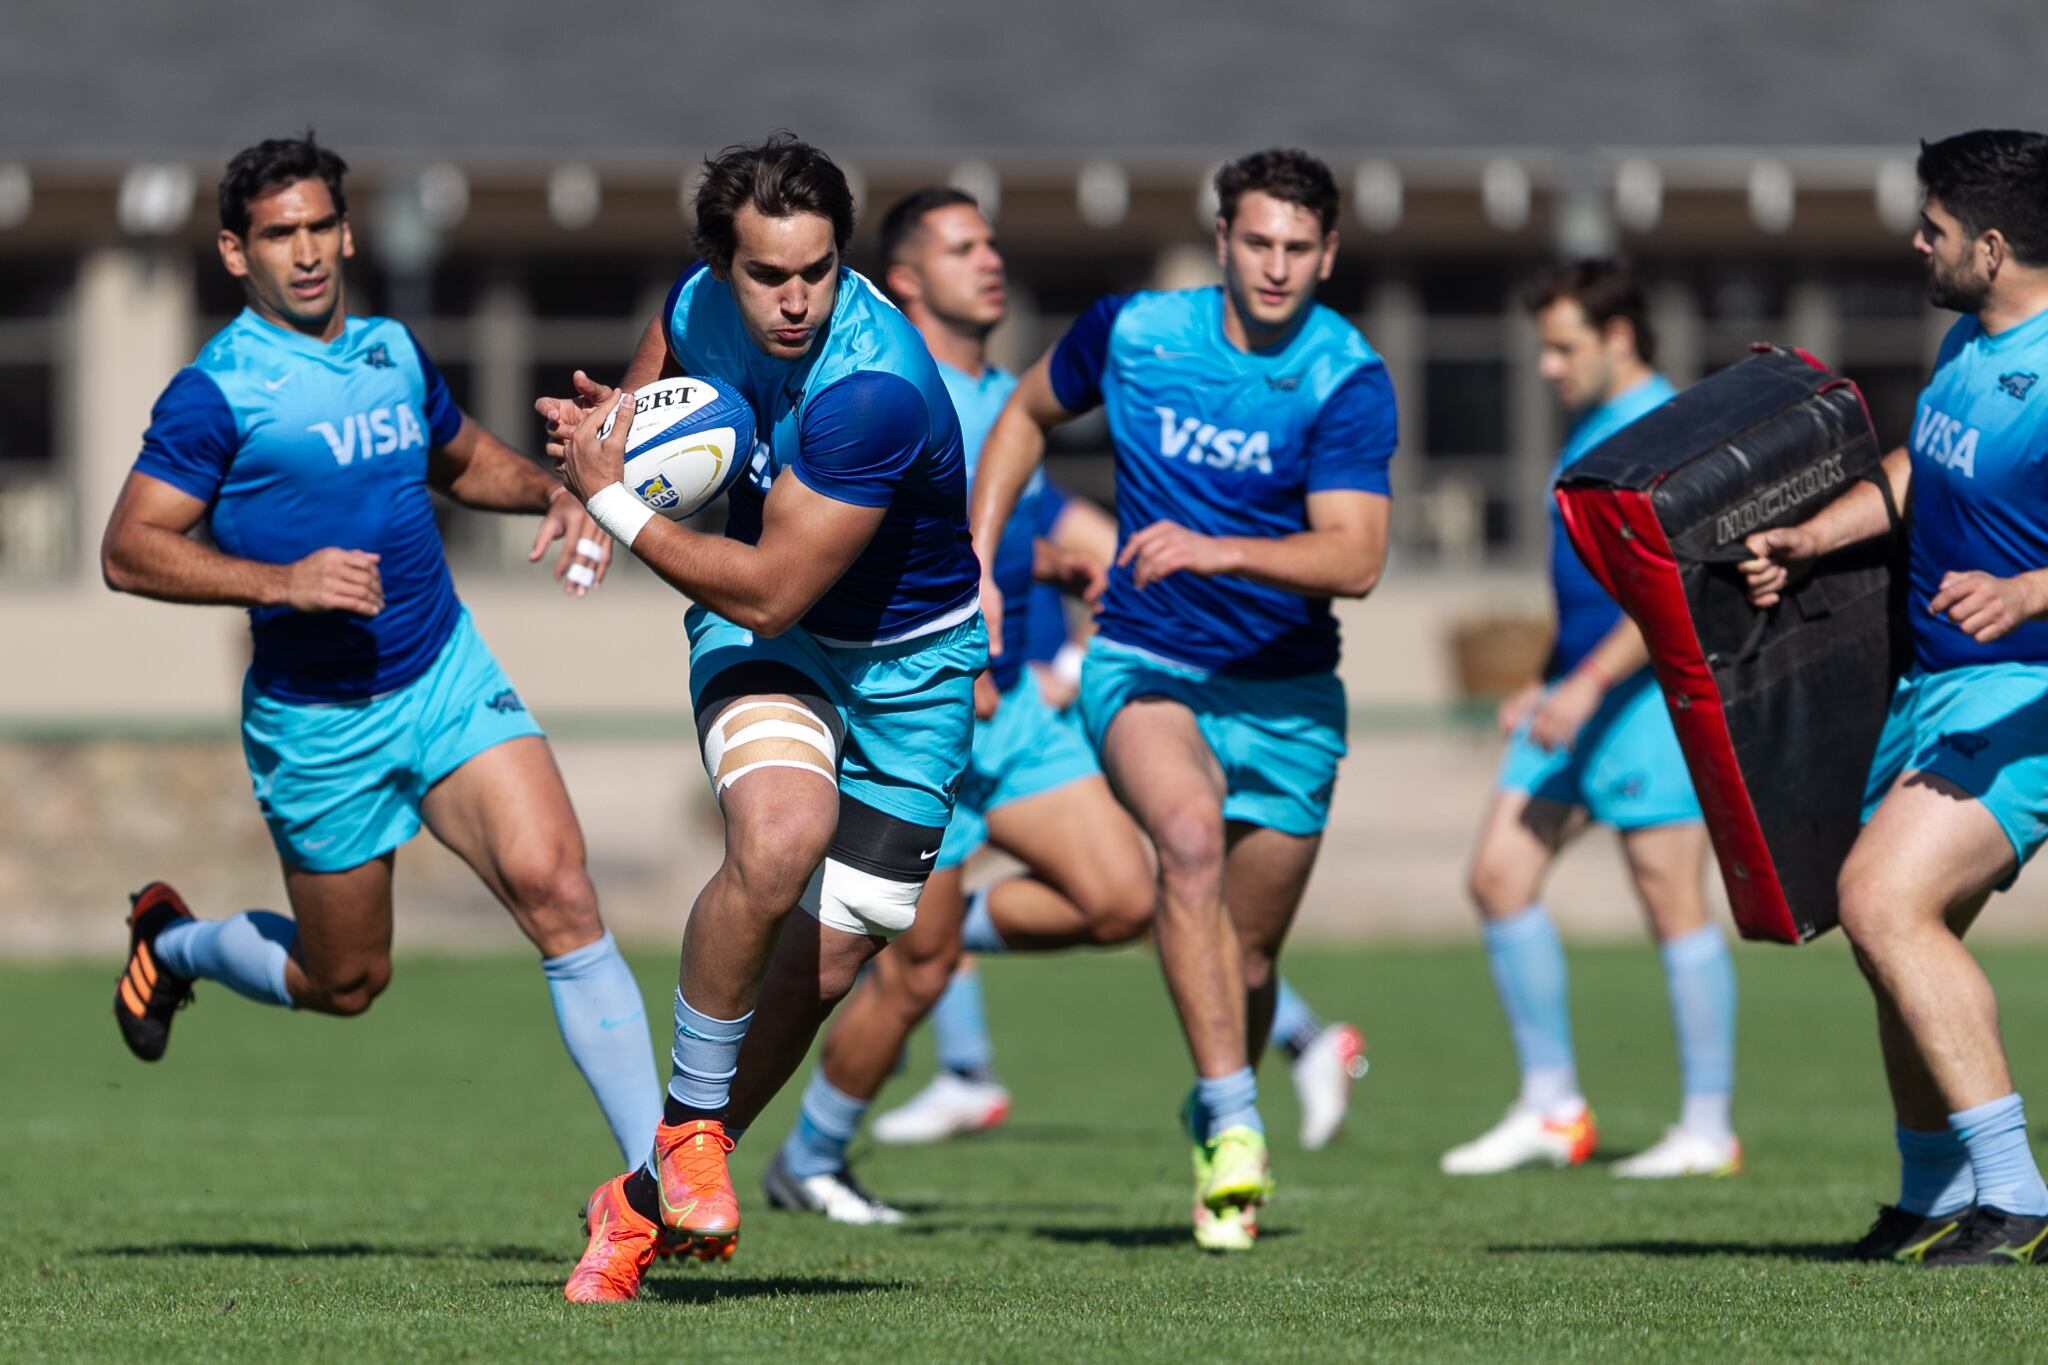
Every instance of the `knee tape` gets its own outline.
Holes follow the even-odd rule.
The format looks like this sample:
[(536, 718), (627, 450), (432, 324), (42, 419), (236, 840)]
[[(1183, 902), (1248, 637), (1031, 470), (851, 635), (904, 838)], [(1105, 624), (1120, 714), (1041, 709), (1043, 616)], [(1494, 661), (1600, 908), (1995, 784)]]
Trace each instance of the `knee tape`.
[(706, 728), (703, 743), (704, 762), (717, 794), (748, 773), (765, 768), (793, 768), (813, 771), (836, 784), (837, 746), (829, 727), (807, 708), (786, 702), (746, 701), (730, 706)]

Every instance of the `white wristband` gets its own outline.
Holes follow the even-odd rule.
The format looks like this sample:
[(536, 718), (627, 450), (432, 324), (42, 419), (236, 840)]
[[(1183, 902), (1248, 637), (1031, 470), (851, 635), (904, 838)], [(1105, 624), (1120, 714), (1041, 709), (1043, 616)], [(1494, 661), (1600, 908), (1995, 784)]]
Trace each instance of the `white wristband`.
[(1062, 645), (1052, 660), (1050, 666), (1054, 676), (1071, 685), (1078, 685), (1086, 651), (1084, 646), (1070, 640)]
[(598, 490), (588, 501), (586, 507), (593, 520), (620, 544), (630, 548), (635, 538), (656, 513), (638, 498), (620, 481)]

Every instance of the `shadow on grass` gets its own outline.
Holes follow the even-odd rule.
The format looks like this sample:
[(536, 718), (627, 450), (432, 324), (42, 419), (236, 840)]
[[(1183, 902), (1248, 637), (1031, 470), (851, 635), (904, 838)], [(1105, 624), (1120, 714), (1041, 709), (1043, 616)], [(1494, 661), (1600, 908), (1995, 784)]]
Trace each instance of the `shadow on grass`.
[[(1061, 1244), (1106, 1246), (1124, 1249), (1142, 1249), (1158, 1247), (1186, 1248), (1193, 1240), (1189, 1227), (1178, 1224), (1152, 1224), (1139, 1226), (1073, 1226), (1051, 1225), (1033, 1228), (1032, 1236)], [(1265, 1242), (1294, 1235), (1291, 1229), (1269, 1228), (1260, 1233), (1259, 1240)]]
[(384, 1245), (359, 1242), (296, 1244), (239, 1240), (212, 1242), (184, 1240), (144, 1245), (124, 1245), (98, 1248), (81, 1254), (105, 1258), (156, 1258), (170, 1256), (226, 1257), (264, 1259), (326, 1259), (391, 1258), (415, 1260), (552, 1261), (561, 1259), (563, 1251), (516, 1245), (439, 1247), (407, 1245)]
[(1844, 1260), (1845, 1243), (1692, 1241), (1662, 1239), (1570, 1244), (1498, 1244), (1487, 1247), (1489, 1253), (1499, 1255), (1545, 1254), (1574, 1255), (1634, 1255), (1673, 1259), (1748, 1258), (1822, 1262)]
[[(804, 1276), (770, 1277), (729, 1277), (706, 1271), (671, 1275), (651, 1275), (642, 1283), (639, 1299), (701, 1306), (723, 1301), (784, 1297), (813, 1297), (906, 1291), (914, 1286), (905, 1281), (827, 1279)], [(561, 1290), (561, 1280), (500, 1280), (491, 1287), (516, 1290), (545, 1290), (559, 1297)]]

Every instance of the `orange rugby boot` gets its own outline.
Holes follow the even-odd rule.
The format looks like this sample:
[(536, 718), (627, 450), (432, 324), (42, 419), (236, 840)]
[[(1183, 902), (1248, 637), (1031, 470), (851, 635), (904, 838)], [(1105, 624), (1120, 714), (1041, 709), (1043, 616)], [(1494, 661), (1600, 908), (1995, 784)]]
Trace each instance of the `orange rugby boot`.
[(740, 1220), (737, 1198), (728, 1170), (727, 1155), (735, 1145), (718, 1120), (694, 1120), (677, 1125), (661, 1124), (657, 1129), (654, 1143), (662, 1225), (689, 1242), (688, 1253), (704, 1260), (729, 1260), (736, 1249)]
[(631, 1208), (623, 1189), (627, 1176), (621, 1174), (597, 1188), (586, 1202), (584, 1219), (590, 1241), (565, 1286), (565, 1298), (572, 1303), (624, 1302), (636, 1298), (642, 1277), (654, 1259), (660, 1227)]
[(152, 882), (131, 896), (131, 909), (127, 922), (130, 933), (130, 950), (115, 992), (113, 1009), (124, 1041), (132, 1053), (143, 1061), (156, 1061), (165, 1053), (173, 1017), (192, 997), (192, 980), (169, 971), (156, 957), (152, 948), (159, 933), (172, 925), (191, 921), (193, 917), (176, 891), (163, 882)]

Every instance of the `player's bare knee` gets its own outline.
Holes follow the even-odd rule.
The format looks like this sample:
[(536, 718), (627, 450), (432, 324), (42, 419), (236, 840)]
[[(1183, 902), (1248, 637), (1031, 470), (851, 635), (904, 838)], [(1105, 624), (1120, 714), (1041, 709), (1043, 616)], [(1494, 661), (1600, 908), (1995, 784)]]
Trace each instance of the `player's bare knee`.
[(808, 810), (783, 808), (751, 811), (745, 821), (728, 825), (725, 869), (750, 899), (785, 909), (802, 894), (826, 852), (833, 832), (830, 818)]
[(294, 1002), (301, 1008), (340, 1017), (354, 1017), (365, 1013), (390, 982), (392, 969), (389, 958), (379, 958), (348, 972), (329, 975), (307, 975), (307, 992)]
[(1504, 918), (1527, 906), (1534, 899), (1524, 879), (1483, 856), (1473, 862), (1468, 874), (1468, 893), (1475, 907), (1486, 919)]
[(506, 870), (506, 886), (521, 925), (545, 954), (553, 956), (595, 940), (603, 932), (596, 894), (586, 868), (579, 859), (564, 857), (552, 859), (534, 859)]
[(1157, 819), (1151, 832), (1159, 855), (1162, 877), (1172, 880), (1184, 879), (1207, 880), (1220, 878), (1225, 854), (1224, 828), (1219, 812), (1211, 808), (1189, 806), (1169, 811)]

